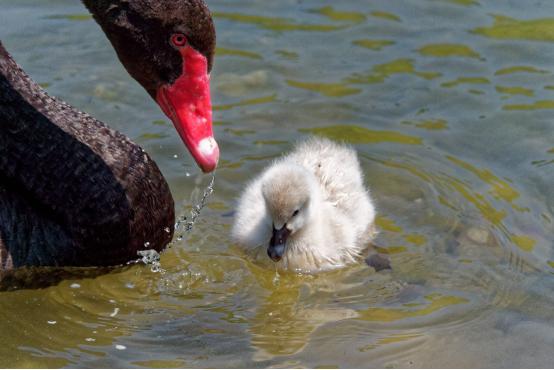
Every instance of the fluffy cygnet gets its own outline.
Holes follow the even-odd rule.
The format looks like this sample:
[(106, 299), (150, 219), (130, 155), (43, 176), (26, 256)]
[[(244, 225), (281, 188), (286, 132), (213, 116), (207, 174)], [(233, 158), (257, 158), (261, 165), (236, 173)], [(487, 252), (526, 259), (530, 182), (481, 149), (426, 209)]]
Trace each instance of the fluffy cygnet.
[(313, 138), (300, 144), (289, 154), (277, 160), (249, 184), (240, 198), (232, 231), (232, 238), (239, 245), (249, 250), (263, 248), (280, 269), (311, 273), (341, 267), (356, 260), (367, 247), (374, 236), (375, 208), (363, 181), (363, 177), (356, 153), (352, 148), (321, 138)]

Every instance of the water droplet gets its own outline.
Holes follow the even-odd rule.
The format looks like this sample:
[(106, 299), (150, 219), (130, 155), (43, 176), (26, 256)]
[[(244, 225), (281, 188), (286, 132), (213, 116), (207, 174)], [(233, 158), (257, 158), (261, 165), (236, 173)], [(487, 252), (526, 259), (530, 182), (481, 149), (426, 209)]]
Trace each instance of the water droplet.
[(149, 248), (150, 244), (150, 242), (145, 242), (144, 245), (145, 248)]
[(121, 351), (126, 350), (127, 347), (123, 345), (118, 345), (120, 344), (116, 345), (115, 346), (116, 349)]
[(280, 281), (280, 276), (278, 272), (276, 271), (275, 275), (272, 281), (273, 285), (277, 287), (278, 285), (279, 287)]
[(207, 200), (214, 190), (215, 174), (212, 177), (210, 182), (205, 190), (199, 203), (192, 207), (190, 221), (186, 222), (185, 229), (187, 232), (191, 231), (197, 219), (200, 215), (201, 210), (205, 207)]
[(57, 324), (57, 321), (53, 320), (50, 320), (46, 322), (50, 325), (54, 325)]
[(178, 157), (178, 155), (176, 154), (173, 156), (176, 160)]
[(111, 312), (110, 317), (114, 317), (119, 313), (120, 309), (116, 307), (112, 313)]
[(152, 249), (148, 250), (138, 251), (137, 254), (142, 257), (142, 258), (137, 261), (142, 261), (143, 263), (147, 265), (151, 265), (151, 270), (152, 272), (156, 272), (165, 273), (165, 272), (166, 271), (161, 268), (160, 259), (160, 254), (156, 251)]

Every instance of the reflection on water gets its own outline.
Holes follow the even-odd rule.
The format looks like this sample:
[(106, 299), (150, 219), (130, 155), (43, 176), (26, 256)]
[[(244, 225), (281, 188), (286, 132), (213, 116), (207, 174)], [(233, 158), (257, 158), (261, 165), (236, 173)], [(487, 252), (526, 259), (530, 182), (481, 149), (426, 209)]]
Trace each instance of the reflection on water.
[[(246, 367), (539, 367), (552, 365), (554, 274), (554, 211), (553, 172), (554, 47), (552, 34), (554, 3), (526, 1), (519, 2), (464, 0), (402, 0), (393, 2), (315, 1), (208, 0), (218, 29), (217, 57), (212, 76), (215, 128), (222, 154), (214, 191), (190, 232), (180, 232), (161, 258), (159, 270), (139, 263), (99, 276), (65, 280), (50, 288), (0, 292), (0, 365), (23, 367)], [(236, 198), (251, 177), (292, 146), (294, 141), (315, 134), (346, 142), (357, 148), (367, 182), (378, 205), (376, 252), (388, 255), (392, 269), (378, 272), (363, 263), (317, 276), (278, 274), (266, 256), (245, 256), (228, 238)], [(172, 127), (140, 87), (127, 76), (99, 28), (79, 3), (65, 0), (4, 0), (0, 17), (2, 40), (20, 63), (49, 92), (94, 115), (130, 136), (154, 156), (173, 190), (177, 214), (187, 218), (210, 182), (210, 176), (201, 177)]]
[(236, 13), (213, 12), (213, 16), (216, 18), (226, 19), (242, 23), (253, 24), (259, 27), (275, 31), (316, 31), (321, 32), (334, 31), (339, 29), (342, 27), (337, 26), (317, 24), (303, 24), (297, 23), (292, 20), (284, 18), (270, 17), (258, 16)]
[(479, 54), (466, 45), (458, 44), (430, 44), (426, 45), (419, 49), (420, 54), (424, 56), (437, 57), (451, 57), (455, 56), (458, 57), (481, 58)]
[(472, 32), (488, 37), (502, 39), (519, 40), (517, 39), (526, 40), (554, 41), (554, 18), (547, 18), (527, 20), (520, 20), (510, 17), (499, 15), (493, 15), (494, 23), (491, 27), (482, 27), (474, 29)]
[(371, 130), (361, 127), (353, 125), (346, 125), (341, 125), (322, 127), (310, 129), (300, 129), (299, 131), (327, 137), (337, 141), (343, 141), (352, 144), (362, 144), (381, 143), (385, 142), (392, 143), (398, 143), (412, 145), (418, 145), (422, 144), (422, 140), (418, 137), (405, 135), (398, 132), (388, 131), (381, 131)]

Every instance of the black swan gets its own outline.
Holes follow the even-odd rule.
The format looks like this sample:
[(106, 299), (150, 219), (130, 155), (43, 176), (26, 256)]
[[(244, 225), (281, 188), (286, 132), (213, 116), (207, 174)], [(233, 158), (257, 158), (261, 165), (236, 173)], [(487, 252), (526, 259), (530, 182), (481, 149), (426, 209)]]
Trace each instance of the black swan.
[[(141, 148), (122, 134), (54, 97), (50, 96), (26, 75), (0, 43), (0, 272), (12, 271), (23, 266), (113, 266), (137, 258), (137, 251), (144, 249), (162, 250), (172, 238), (174, 229), (174, 203), (167, 184), (157, 166)], [(191, 154), (204, 172), (211, 172), (216, 166), (220, 154), (212, 132), (209, 80), (215, 45), (215, 31), (208, 8), (202, 0), (82, 0), (114, 47), (120, 60), (131, 76), (140, 83), (172, 121)]]

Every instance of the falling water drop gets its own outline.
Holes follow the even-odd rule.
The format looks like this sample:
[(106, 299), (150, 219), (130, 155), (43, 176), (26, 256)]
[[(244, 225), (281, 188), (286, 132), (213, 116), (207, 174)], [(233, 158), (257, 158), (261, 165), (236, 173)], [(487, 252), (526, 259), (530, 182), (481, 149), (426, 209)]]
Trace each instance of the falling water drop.
[(199, 203), (193, 206), (191, 212), (191, 216), (190, 220), (186, 224), (185, 231), (191, 231), (197, 219), (200, 215), (202, 209), (205, 207), (207, 200), (214, 190), (213, 188), (215, 180), (215, 173), (212, 177), (210, 182), (207, 187), (204, 191), (203, 195)]
[(276, 268), (275, 274), (272, 281), (273, 285), (273, 286), (278, 287), (280, 284), (280, 277), (279, 273)]

